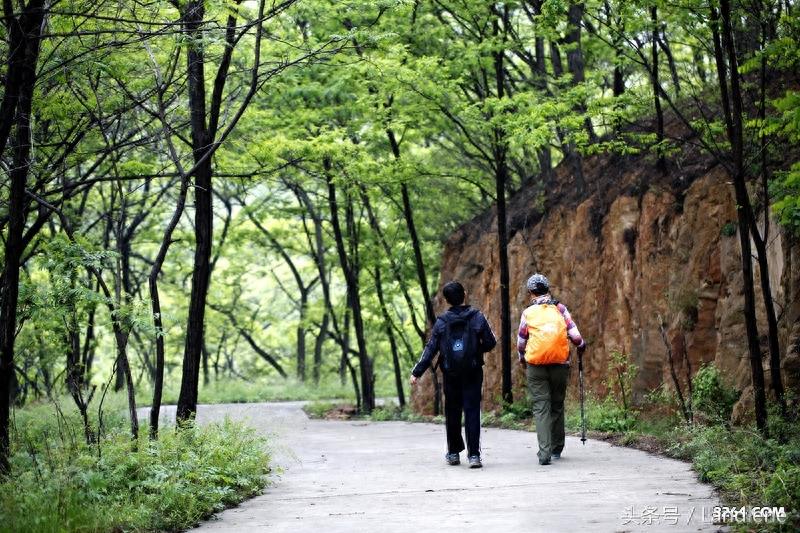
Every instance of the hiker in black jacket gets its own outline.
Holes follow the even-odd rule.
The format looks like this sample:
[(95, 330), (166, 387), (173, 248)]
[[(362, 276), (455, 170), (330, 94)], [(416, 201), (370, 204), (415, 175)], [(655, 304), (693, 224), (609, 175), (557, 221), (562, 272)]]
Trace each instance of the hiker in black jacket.
[(480, 311), (465, 304), (466, 292), (458, 281), (451, 281), (443, 287), (442, 294), (451, 307), (447, 312), (438, 317), (419, 361), (412, 371), (411, 384), (415, 385), (418, 379), (430, 366), (435, 355), (439, 353), (444, 380), (445, 412), (447, 447), (446, 461), (451, 465), (460, 465), (459, 454), (465, 447), (461, 432), (461, 417), (463, 409), (469, 467), (478, 469), (482, 466), (480, 454), (480, 408), (483, 374), (483, 354), (493, 349), (497, 341), (485, 317)]

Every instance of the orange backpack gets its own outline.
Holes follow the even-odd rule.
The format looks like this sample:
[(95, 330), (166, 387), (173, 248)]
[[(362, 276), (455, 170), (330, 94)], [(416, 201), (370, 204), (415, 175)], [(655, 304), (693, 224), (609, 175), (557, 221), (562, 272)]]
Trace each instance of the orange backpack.
[(569, 357), (569, 346), (565, 320), (558, 308), (556, 302), (533, 304), (523, 312), (528, 331), (528, 337), (525, 354), (525, 359), (529, 364), (538, 365), (561, 363), (566, 363)]

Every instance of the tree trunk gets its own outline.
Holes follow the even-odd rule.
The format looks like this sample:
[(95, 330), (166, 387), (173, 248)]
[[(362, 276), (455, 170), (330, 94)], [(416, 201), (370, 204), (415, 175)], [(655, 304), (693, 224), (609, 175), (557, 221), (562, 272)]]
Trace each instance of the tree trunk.
[(299, 202), (310, 216), (314, 227), (314, 240), (307, 234), (311, 251), (317, 269), (321, 287), (322, 287), (325, 310), (321, 325), (315, 339), (314, 354), (312, 373), (312, 378), (315, 384), (319, 384), (322, 362), (323, 344), (328, 335), (328, 328), (332, 319), (335, 325), (336, 319), (330, 299), (330, 290), (328, 280), (327, 268), (325, 262), (324, 251), (325, 247), (324, 243), (322, 219), (316, 207), (304, 189), (296, 184), (287, 183), (294, 193)]
[[(360, 190), (360, 195), (362, 203), (366, 209), (370, 224), (375, 232), (379, 242), (389, 263), (393, 276), (399, 287), (408, 308), (412, 324), (420, 339), (424, 348), (426, 340), (426, 334), (423, 328), (419, 324), (411, 297), (409, 293), (407, 285), (400, 266), (393, 256), (392, 248), (383, 231), (372, 207), (366, 188), (362, 186)], [(389, 139), (391, 140), (394, 134), (389, 130)]]
[(681, 90), (680, 85), (680, 81), (675, 60), (668, 41), (666, 38), (666, 33), (658, 30), (658, 40), (660, 48), (661, 48), (666, 56), (673, 84), (675, 88), (676, 95), (680, 95)]
[(300, 314), (299, 321), (296, 332), (297, 338), (297, 377), (303, 383), (306, 379), (306, 334), (305, 321), (307, 317), (308, 299), (308, 290), (302, 289), (300, 297)]
[[(493, 133), (493, 149), (496, 191), (497, 212), (498, 249), (499, 255), (501, 311), (501, 355), (502, 377), (502, 400), (508, 403), (513, 402), (511, 367), (511, 343), (510, 334), (512, 330), (510, 310), (510, 285), (506, 207), (506, 188), (508, 180), (507, 152), (505, 134), (499, 127), (495, 127)], [(498, 99), (502, 99), (504, 95), (504, 75), (503, 62), (504, 54), (502, 50), (493, 52), (496, 90)], [(499, 23), (496, 19), (493, 23), (495, 37), (499, 34)]]
[[(429, 328), (433, 328), (436, 318), (427, 282), (427, 276), (421, 250), (421, 244), (417, 233), (407, 183), (401, 182), (401, 193), (404, 217), (411, 241), (414, 254), (417, 275), (424, 302), (426, 317)], [(441, 414), (441, 387), (437, 373), (438, 364), (434, 364), (431, 370), (434, 388), (434, 415)], [(400, 158), (399, 145), (393, 132), (390, 128), (387, 133), (395, 160)]]
[(201, 353), (204, 340), (204, 323), (206, 302), (210, 279), (210, 267), (213, 225), (212, 194), (212, 171), (211, 158), (205, 156), (210, 147), (212, 139), (206, 123), (206, 99), (202, 26), (204, 15), (204, 0), (189, 1), (184, 9), (183, 22), (188, 37), (194, 41), (188, 46), (187, 60), (190, 118), (193, 153), (196, 166), (195, 178), (195, 232), (196, 242), (183, 365), (181, 385), (176, 416), (177, 422), (184, 422), (194, 417), (197, 404)]
[(163, 387), (165, 357), (165, 346), (163, 334), (163, 325), (158, 284), (158, 279), (172, 241), (172, 236), (183, 214), (188, 190), (188, 179), (185, 175), (181, 180), (181, 184), (174, 212), (164, 232), (159, 250), (151, 268), (148, 278), (151, 308), (156, 336), (156, 360), (152, 402), (150, 413), (150, 439), (157, 438)]
[[(768, 149), (766, 136), (762, 133), (760, 137), (760, 152), (762, 197), (764, 217), (764, 230), (762, 235), (758, 235), (758, 230), (753, 213), (751, 231), (756, 247), (759, 266), (762, 295), (764, 300), (768, 326), (768, 336), (770, 351), (770, 369), (772, 388), (784, 418), (788, 415), (787, 406), (781, 373), (781, 356), (777, 318), (771, 288), (767, 250), (766, 245), (769, 241), (770, 204), (768, 158)], [(759, 118), (764, 121), (766, 111), (767, 75), (767, 59), (766, 54), (762, 53), (760, 62), (759, 81)], [(764, 12), (763, 5), (759, 2), (761, 25), (761, 50), (765, 50), (769, 40), (773, 38), (774, 34), (769, 27), (769, 21), (773, 19), (771, 11), (768, 15)]]
[[(737, 207), (737, 216), (743, 274), (744, 314), (751, 372), (755, 401), (755, 411), (757, 427), (765, 436), (767, 432), (767, 419), (764, 377), (756, 318), (754, 284), (751, 254), (750, 225), (745, 207), (750, 203), (745, 178), (743, 147), (742, 112), (743, 108), (738, 76), (738, 65), (731, 26), (730, 0), (721, 0), (719, 13), (712, 7), (711, 18), (716, 63), (727, 132), (731, 146), (733, 169), (733, 178)], [(720, 13), (722, 20), (721, 44), (717, 25)], [(725, 64), (726, 53), (730, 70), (729, 75)], [(732, 89), (729, 96), (728, 89), (728, 78)]]
[(320, 381), (322, 362), (322, 355), (324, 342), (327, 337), (330, 318), (327, 309), (323, 316), (321, 325), (315, 339), (313, 364), (312, 371), (312, 378), (315, 385), (318, 385)]
[[(582, 24), (584, 9), (584, 3), (570, 3), (568, 10), (568, 31), (563, 42), (568, 45), (567, 54), (567, 62), (568, 68), (572, 76), (572, 85), (577, 85), (585, 81), (585, 63), (581, 44)], [(587, 115), (584, 121), (584, 126), (591, 141), (595, 142), (597, 137), (590, 119)], [(581, 104), (578, 110), (583, 114), (587, 113), (585, 105)]]
[(209, 385), (209, 366), (208, 368), (209, 353), (207, 345), (204, 342), (201, 350), (202, 362), (202, 367), (203, 381), (204, 385)]
[(0, 302), (0, 478), (10, 474), (9, 455), (10, 451), (9, 420), (14, 372), (14, 350), (17, 321), (21, 259), (24, 251), (23, 236), (25, 225), (25, 192), (30, 166), (31, 143), (30, 120), (38, 59), (45, 14), (42, 0), (32, 0), (24, 7), (21, 15), (17, 18), (12, 15), (10, 1), (5, 4), (10, 43), (8, 50), (9, 59), (4, 86), (3, 102), (0, 106), (0, 157), (4, 152), (12, 125), (16, 125), (16, 141), (13, 157), (13, 167), (9, 173), (8, 222), (8, 232), (5, 239), (4, 264)]
[(392, 357), (396, 388), (398, 396), (398, 401), (400, 408), (404, 407), (406, 402), (403, 385), (402, 373), (398, 353), (397, 344), (394, 337), (391, 326), (393, 322), (388, 311), (384, 298), (381, 276), (380, 266), (376, 263), (374, 274), (377, 294), (382, 316), (387, 327), (386, 331)]
[(127, 353), (127, 346), (129, 337), (129, 333), (125, 332), (114, 317), (112, 320), (112, 328), (115, 338), (117, 353), (117, 368), (121, 367), (127, 390), (127, 396), (131, 428), (131, 435), (134, 442), (138, 440), (139, 430), (138, 420), (135, 396), (135, 388), (131, 370)]
[[(361, 409), (368, 414), (373, 411), (375, 404), (373, 364), (367, 353), (359, 291), (358, 268), (355, 259), (348, 256), (345, 245), (339, 218), (335, 184), (330, 173), (331, 167), (330, 159), (325, 158), (324, 163), (328, 188), (328, 197), (331, 214), (331, 222), (334, 232), (337, 250), (345, 279), (348, 293), (348, 302), (353, 314), (353, 321), (358, 346), (362, 401)], [(351, 239), (355, 237), (353, 229), (354, 224), (351, 201), (348, 197), (346, 209), (346, 223)], [(344, 361), (349, 363), (349, 357)]]
[(299, 316), (299, 320), (296, 332), (296, 371), (298, 379), (303, 383), (306, 378), (306, 329), (305, 322), (307, 317), (308, 301), (308, 297), (309, 291), (315, 282), (305, 283), (301, 274), (291, 256), (285, 248), (259, 220), (252, 213), (248, 213), (248, 217), (262, 234), (266, 237), (270, 244), (279, 254), (290, 269), (300, 294), (298, 306)]
[(656, 6), (650, 7), (651, 26), (652, 24), (651, 33), (652, 42), (651, 51), (652, 55), (651, 78), (653, 90), (654, 104), (656, 115), (656, 137), (658, 146), (657, 149), (658, 154), (657, 167), (662, 173), (666, 173), (666, 162), (662, 152), (663, 148), (662, 144), (664, 140), (664, 120), (659, 91), (660, 86), (659, 77), (659, 69), (658, 46), (659, 39), (658, 32), (658, 15)]

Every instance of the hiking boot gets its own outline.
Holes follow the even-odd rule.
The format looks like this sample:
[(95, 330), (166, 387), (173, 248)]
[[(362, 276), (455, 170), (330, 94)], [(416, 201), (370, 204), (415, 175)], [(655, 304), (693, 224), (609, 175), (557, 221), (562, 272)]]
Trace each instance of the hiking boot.
[(551, 457), (551, 458), (555, 460), (559, 460), (561, 457), (561, 453), (553, 453)]
[(447, 463), (452, 466), (459, 465), (460, 463), (460, 458), (458, 453), (447, 453), (445, 456)]
[(480, 456), (476, 455), (472, 456), (469, 456), (468, 460), (469, 462), (469, 467), (472, 468), (481, 468), (482, 464)]
[(549, 458), (547, 459), (539, 459), (539, 464), (543, 466), (550, 465), (551, 463), (551, 459)]

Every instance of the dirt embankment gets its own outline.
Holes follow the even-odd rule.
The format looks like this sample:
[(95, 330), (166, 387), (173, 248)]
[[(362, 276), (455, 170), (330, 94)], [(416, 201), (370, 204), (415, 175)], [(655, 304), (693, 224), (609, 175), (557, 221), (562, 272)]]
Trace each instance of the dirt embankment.
[[(750, 379), (742, 311), (741, 269), (733, 189), (724, 170), (686, 138), (678, 152), (670, 157), (666, 174), (659, 171), (652, 156), (597, 155), (583, 159), (584, 188), (577, 185), (573, 164), (563, 161), (555, 171), (554, 185), (541, 192), (541, 185), (530, 183), (510, 198), (508, 207), (512, 318), (515, 323), (527, 302), (525, 280), (536, 270), (550, 277), (553, 295), (567, 305), (589, 345), (585, 375), (589, 390), (604, 393), (609, 357), (614, 351), (626, 353), (639, 370), (634, 386), (634, 397), (640, 402), (648, 391), (671, 381), (665, 346), (659, 328), (659, 316), (667, 323), (667, 339), (678, 360), (686, 352), (693, 371), (713, 360), (729, 381), (745, 393), (735, 414), (744, 415), (751, 400)], [(440, 286), (453, 278), (464, 283), (471, 303), (483, 310), (497, 335), (510, 334), (513, 348), (517, 331), (501, 332), (500, 317), (499, 267), (495, 209), (490, 209), (461, 226), (450, 237), (443, 250)], [(771, 222), (769, 246), (772, 287), (780, 318), (783, 365), (788, 387), (798, 389), (800, 338), (800, 246), (778, 226)], [(501, 389), (500, 345), (486, 356), (484, 398), (487, 409), (498, 406)], [(432, 382), (428, 376), (411, 394), (415, 411), (430, 414), (433, 405)], [(514, 398), (524, 397), (524, 376), (512, 352)], [(438, 312), (446, 308), (439, 295), (435, 303)], [(765, 357), (766, 378), (769, 386), (769, 359)], [(673, 123), (673, 137), (682, 134)], [(767, 331), (763, 319), (760, 330)]]

